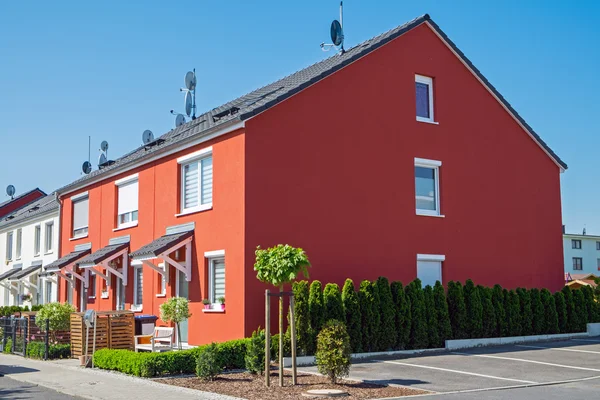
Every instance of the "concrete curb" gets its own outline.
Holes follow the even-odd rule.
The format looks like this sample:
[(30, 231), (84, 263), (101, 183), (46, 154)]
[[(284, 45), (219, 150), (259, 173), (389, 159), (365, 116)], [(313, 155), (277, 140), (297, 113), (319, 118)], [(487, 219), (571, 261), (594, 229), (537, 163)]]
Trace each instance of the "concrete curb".
[[(446, 348), (435, 348), (431, 349), (407, 350), (394, 351), (361, 353), (355, 353), (351, 354), (351, 360), (367, 360), (372, 358), (376, 358), (394, 356), (403, 356), (418, 355), (426, 353), (444, 352)], [(307, 366), (316, 365), (315, 356), (302, 356), (297, 358), (297, 366)], [(284, 368), (291, 368), (291, 357), (284, 357)]]

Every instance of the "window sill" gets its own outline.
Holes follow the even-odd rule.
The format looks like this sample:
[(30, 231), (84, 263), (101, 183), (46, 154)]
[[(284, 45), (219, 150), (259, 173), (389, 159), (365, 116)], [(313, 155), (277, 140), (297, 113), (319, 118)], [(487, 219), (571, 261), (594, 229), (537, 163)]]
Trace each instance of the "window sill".
[(225, 313), (225, 310), (223, 310), (219, 308), (220, 309), (202, 309), (202, 312), (205, 313)]
[(87, 235), (78, 236), (70, 238), (69, 241), (79, 240), (80, 239), (87, 238), (88, 236), (88, 234), (85, 234)]
[(109, 298), (109, 294), (107, 293), (103, 293), (101, 296), (102, 299), (107, 299)]
[(138, 225), (137, 221), (135, 224), (128, 225), (124, 225), (113, 229), (112, 231), (114, 232), (123, 230), (135, 227), (139, 226)]
[(44, 255), (49, 255), (53, 254), (53, 251), (47, 251), (49, 252), (45, 252)]
[(435, 125), (439, 125), (439, 122), (434, 121), (427, 119), (425, 119), (421, 117), (416, 117), (416, 121), (421, 122), (422, 122)]
[(133, 306), (133, 304), (130, 308), (130, 311), (136, 312), (140, 312), (143, 311), (143, 307), (141, 306)]
[(190, 209), (185, 210), (178, 214), (175, 214), (175, 217), (178, 217), (187, 215), (191, 214), (205, 211), (213, 209), (212, 208), (212, 203), (197, 207)]
[(88, 296), (88, 299), (95, 299), (96, 298), (95, 294), (94, 296)]
[(418, 210), (416, 212), (417, 217), (418, 216), (436, 217), (439, 218), (445, 218), (445, 215), (437, 214), (433, 214), (425, 212), (422, 212)]
[(156, 297), (159, 298), (165, 298), (166, 296), (166, 294), (156, 294)]

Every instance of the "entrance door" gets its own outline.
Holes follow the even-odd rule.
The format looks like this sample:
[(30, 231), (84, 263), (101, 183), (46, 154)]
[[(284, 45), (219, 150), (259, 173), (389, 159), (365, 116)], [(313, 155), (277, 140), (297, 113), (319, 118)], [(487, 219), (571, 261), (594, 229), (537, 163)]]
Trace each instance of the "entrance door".
[(71, 283), (70, 282), (66, 282), (67, 299), (67, 303), (73, 305), (73, 288)]
[(84, 313), (87, 309), (87, 304), (88, 290), (85, 286), (83, 282), (79, 281), (81, 290), (80, 291), (80, 307), (79, 311)]
[(125, 286), (124, 286), (121, 278), (115, 276), (116, 302), (116, 309), (119, 310), (124, 310), (125, 308)]
[[(185, 273), (181, 272), (182, 271), (177, 270), (177, 277), (176, 288), (177, 296), (189, 299), (189, 283), (185, 278)], [(181, 339), (182, 343), (187, 344), (188, 342), (188, 319), (179, 324), (181, 331)]]

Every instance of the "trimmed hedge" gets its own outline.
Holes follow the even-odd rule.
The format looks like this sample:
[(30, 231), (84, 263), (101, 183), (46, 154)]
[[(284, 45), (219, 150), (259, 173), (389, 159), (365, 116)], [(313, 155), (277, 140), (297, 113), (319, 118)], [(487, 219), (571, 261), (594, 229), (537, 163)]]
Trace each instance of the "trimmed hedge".
[(393, 350), (397, 341), (397, 337), (395, 315), (395, 306), (388, 279), (384, 277), (380, 277), (375, 281), (375, 286), (379, 299), (379, 304), (378, 311), (380, 315), (380, 323), (377, 337), (378, 349), (381, 351)]
[[(49, 359), (67, 359), (71, 357), (71, 351), (70, 344), (58, 344), (54, 345), (49, 345), (48, 354)], [(28, 357), (33, 358), (40, 359), (44, 359), (45, 351), (45, 342), (33, 341), (27, 344), (27, 348), (26, 352)]]
[(380, 321), (380, 316), (377, 309), (377, 305), (375, 297), (375, 292), (373, 283), (367, 280), (361, 282), (358, 295), (362, 324), (362, 348), (364, 352), (376, 351), (376, 346), (377, 334)]
[(345, 283), (342, 290), (342, 299), (345, 316), (345, 322), (350, 339), (350, 345), (353, 353), (362, 352), (362, 335), (361, 318), (359, 301), (357, 292), (355, 290), (353, 282), (351, 279), (346, 279)]
[[(401, 282), (396, 281), (391, 283), (391, 287), (392, 296), (395, 306), (397, 341), (395, 348), (400, 350), (408, 348), (410, 339), (411, 323), (411, 316), (410, 303), (405, 294), (403, 286)], [(444, 303), (445, 301), (445, 293), (444, 295)]]
[(337, 320), (341, 322), (345, 322), (345, 318), (341, 295), (340, 290), (338, 285), (334, 283), (329, 283), (324, 287), (323, 297), (325, 320), (326, 321), (333, 319)]

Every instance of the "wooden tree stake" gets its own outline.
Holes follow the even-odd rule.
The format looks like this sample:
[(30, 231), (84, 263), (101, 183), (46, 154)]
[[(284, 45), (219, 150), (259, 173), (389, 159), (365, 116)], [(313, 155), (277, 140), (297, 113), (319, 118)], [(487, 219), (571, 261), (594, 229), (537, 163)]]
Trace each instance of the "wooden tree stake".
[(295, 305), (293, 292), (290, 296), (290, 317), (291, 339), (291, 347), (292, 369), (292, 384), (297, 386), (297, 376), (296, 355), (296, 338), (295, 317), (295, 313), (294, 311)]
[(270, 331), (270, 291), (267, 289), (265, 292), (265, 383), (268, 388), (270, 385), (270, 344), (271, 340)]

